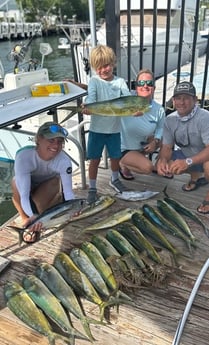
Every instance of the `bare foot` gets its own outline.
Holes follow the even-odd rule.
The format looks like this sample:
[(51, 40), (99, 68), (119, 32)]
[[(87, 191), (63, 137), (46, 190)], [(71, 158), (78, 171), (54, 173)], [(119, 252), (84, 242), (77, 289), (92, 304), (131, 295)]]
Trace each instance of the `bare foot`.
[(209, 200), (204, 200), (201, 205), (197, 208), (197, 211), (202, 214), (209, 214)]

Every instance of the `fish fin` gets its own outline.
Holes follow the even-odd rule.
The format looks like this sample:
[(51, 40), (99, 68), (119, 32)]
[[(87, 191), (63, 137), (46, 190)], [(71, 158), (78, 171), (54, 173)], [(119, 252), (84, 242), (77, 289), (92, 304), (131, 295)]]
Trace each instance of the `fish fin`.
[(59, 123), (61, 124), (63, 123), (73, 116), (81, 110), (79, 107), (73, 106), (65, 106), (58, 109), (66, 110), (68, 110), (71, 112)]
[(163, 190), (162, 192), (163, 192), (165, 196), (169, 198), (168, 194), (167, 193), (167, 189), (168, 185), (166, 185)]

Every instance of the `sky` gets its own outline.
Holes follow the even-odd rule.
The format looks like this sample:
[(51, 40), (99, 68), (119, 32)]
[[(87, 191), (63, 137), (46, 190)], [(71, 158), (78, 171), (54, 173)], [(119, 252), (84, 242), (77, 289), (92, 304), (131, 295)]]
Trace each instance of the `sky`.
[(7, 8), (10, 9), (15, 9), (17, 8), (16, 1), (14, 0), (0, 0), (0, 10), (6, 10)]

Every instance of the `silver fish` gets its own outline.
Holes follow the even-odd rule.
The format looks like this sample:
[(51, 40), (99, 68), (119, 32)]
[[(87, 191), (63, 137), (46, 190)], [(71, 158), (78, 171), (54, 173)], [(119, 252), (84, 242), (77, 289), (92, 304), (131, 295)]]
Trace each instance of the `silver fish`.
[(118, 193), (115, 195), (117, 198), (129, 201), (135, 201), (146, 200), (155, 196), (155, 195), (159, 194), (159, 192), (155, 192), (151, 191), (147, 190), (149, 191), (140, 192), (142, 191), (127, 191), (120, 193)]
[(86, 199), (71, 199), (73, 200), (66, 201), (58, 204), (48, 209), (42, 213), (35, 219), (25, 228), (22, 228), (11, 225), (7, 225), (7, 229), (8, 228), (15, 230), (19, 235), (19, 244), (21, 244), (23, 240), (23, 233), (28, 231), (28, 233), (32, 235), (33, 234), (29, 229), (31, 226), (41, 221), (43, 229), (47, 229), (56, 227), (56, 226), (64, 224), (70, 221), (78, 213), (85, 207), (86, 207)]

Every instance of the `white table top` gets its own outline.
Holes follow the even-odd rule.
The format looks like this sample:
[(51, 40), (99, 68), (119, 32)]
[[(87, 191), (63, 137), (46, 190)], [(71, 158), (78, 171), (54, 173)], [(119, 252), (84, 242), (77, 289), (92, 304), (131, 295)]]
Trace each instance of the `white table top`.
[[(66, 103), (73, 101), (86, 95), (87, 91), (81, 88), (76, 85), (69, 82), (70, 93), (65, 95), (44, 97), (31, 97), (25, 98), (15, 95), (21, 95), (25, 89), (27, 95), (27, 87), (25, 87), (0, 93), (0, 129), (15, 123), (39, 114), (50, 109), (58, 107)], [(18, 99), (14, 100), (15, 96)], [(10, 100), (10, 95), (11, 97), (11, 103)]]

